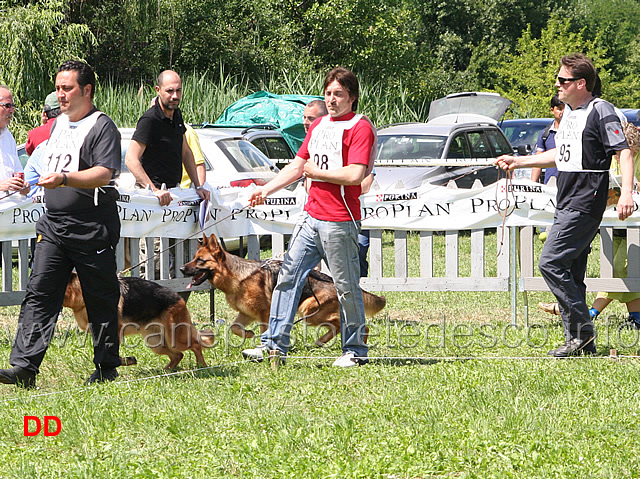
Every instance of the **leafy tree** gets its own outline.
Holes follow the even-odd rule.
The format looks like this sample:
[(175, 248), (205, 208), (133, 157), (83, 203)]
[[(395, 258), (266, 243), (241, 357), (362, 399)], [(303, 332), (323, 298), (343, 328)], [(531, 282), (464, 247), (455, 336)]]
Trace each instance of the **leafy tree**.
[(407, 70), (418, 67), (422, 60), (421, 51), (416, 46), (416, 33), (421, 29), (413, 2), (402, 0), (329, 0), (314, 3), (304, 15), (304, 19), (308, 33), (307, 40), (311, 54), (317, 61), (316, 66), (323, 70), (341, 64), (374, 78), (400, 78), (405, 76)]
[(7, 2), (0, 3), (0, 49), (5, 60), (0, 65), (0, 83), (5, 84), (12, 90), (14, 98), (20, 106), (16, 114), (16, 125), (24, 125), (16, 131), (16, 136), (22, 138), (28, 125), (35, 126), (39, 123), (40, 114), (44, 97), (53, 90), (53, 79), (60, 63), (68, 59), (82, 59), (87, 50), (87, 46), (94, 41), (94, 37), (85, 25), (65, 23), (64, 1), (58, 0), (41, 0), (33, 3)]
[(606, 88), (609, 76), (607, 65), (606, 53), (599, 45), (598, 37), (585, 41), (582, 32), (571, 32), (570, 20), (561, 20), (553, 16), (545, 29), (543, 29), (539, 38), (533, 36), (530, 28), (527, 28), (518, 42), (514, 53), (504, 55), (490, 73), (496, 78), (495, 89), (504, 96), (514, 101), (515, 105), (511, 110), (515, 117), (525, 117), (548, 116), (548, 103), (551, 96), (557, 91), (554, 87), (560, 60), (563, 55), (579, 52), (584, 53), (590, 57), (598, 69), (604, 88)]

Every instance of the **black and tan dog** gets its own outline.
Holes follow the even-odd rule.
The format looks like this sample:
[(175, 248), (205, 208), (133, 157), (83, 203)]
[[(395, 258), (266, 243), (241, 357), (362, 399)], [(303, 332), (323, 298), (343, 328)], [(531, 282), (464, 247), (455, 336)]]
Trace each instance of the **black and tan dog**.
[[(142, 335), (147, 346), (157, 354), (169, 356), (170, 362), (164, 369), (175, 369), (183, 357), (183, 352), (188, 349), (192, 350), (199, 366), (207, 367), (202, 351), (202, 346), (211, 346), (213, 342), (213, 334), (210, 330), (198, 331), (192, 322), (184, 300), (175, 292), (154, 282), (138, 278), (119, 278), (121, 295), (118, 310), (119, 333), (120, 341), (127, 335)], [(71, 308), (80, 329), (87, 332), (89, 326), (87, 312), (78, 276), (74, 271), (70, 277), (65, 294), (63, 306)], [(136, 364), (135, 357), (121, 358), (122, 365)]]
[[(204, 234), (193, 260), (180, 268), (184, 275), (192, 277), (191, 285), (198, 285), (207, 280), (216, 288), (223, 292), (229, 305), (239, 313), (231, 327), (231, 331), (238, 336), (250, 338), (255, 334), (246, 328), (254, 322), (259, 322), (261, 333), (267, 330), (272, 294), (282, 262), (274, 260), (260, 261), (244, 259), (226, 252), (219, 244), (214, 234), (208, 237)], [(312, 270), (309, 275), (303, 288), (297, 312), (310, 326), (327, 326), (328, 332), (316, 341), (316, 345), (321, 346), (330, 341), (340, 330), (339, 302), (334, 284), (331, 277), (318, 271)], [(386, 303), (385, 298), (362, 290), (366, 316), (371, 317), (383, 309)]]

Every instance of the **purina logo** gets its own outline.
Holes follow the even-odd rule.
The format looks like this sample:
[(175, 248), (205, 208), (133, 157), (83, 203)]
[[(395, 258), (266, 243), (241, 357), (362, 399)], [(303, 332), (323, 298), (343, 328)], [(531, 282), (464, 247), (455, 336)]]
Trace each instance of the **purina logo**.
[(296, 204), (296, 198), (294, 197), (284, 197), (282, 198), (266, 198), (264, 203), (265, 205), (274, 206), (295, 206)]
[(543, 193), (542, 186), (536, 185), (532, 186), (530, 185), (516, 184), (508, 185), (508, 191), (511, 192), (535, 193)]
[(200, 204), (201, 200), (187, 200), (185, 201), (179, 201), (177, 204), (180, 206), (197, 206)]
[(376, 201), (380, 202), (381, 201), (397, 201), (414, 200), (418, 198), (417, 192), (409, 192), (411, 193), (395, 194), (380, 194), (376, 195)]

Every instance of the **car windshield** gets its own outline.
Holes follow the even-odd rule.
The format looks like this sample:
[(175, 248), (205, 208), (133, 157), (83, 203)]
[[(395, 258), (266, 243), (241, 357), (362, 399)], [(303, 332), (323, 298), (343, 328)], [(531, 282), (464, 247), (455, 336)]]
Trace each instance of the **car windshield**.
[(272, 171), (272, 166), (268, 159), (256, 148), (252, 144), (245, 140), (231, 139), (221, 139), (216, 142), (217, 145), (233, 165), (238, 172)]
[(535, 145), (537, 141), (540, 131), (544, 130), (548, 124), (532, 123), (523, 122), (518, 124), (505, 126), (503, 124), (503, 130), (513, 147), (517, 147), (521, 145)]
[(411, 159), (440, 158), (442, 154), (447, 137), (440, 136), (424, 135), (400, 135), (398, 136), (378, 136), (378, 151), (376, 160), (392, 160)]

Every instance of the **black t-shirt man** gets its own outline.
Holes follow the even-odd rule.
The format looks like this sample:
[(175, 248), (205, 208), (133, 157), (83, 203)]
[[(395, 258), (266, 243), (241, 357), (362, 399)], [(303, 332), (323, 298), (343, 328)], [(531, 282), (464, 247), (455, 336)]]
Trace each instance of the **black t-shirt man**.
[[(102, 166), (114, 170), (111, 186), (119, 174), (121, 166), (121, 136), (114, 122), (106, 115), (94, 108), (86, 117), (76, 123), (70, 123), (71, 128), (81, 128), (83, 122), (91, 121), (92, 115), (99, 115), (85, 137), (80, 150), (77, 171), (85, 170), (95, 166)], [(65, 188), (45, 189), (45, 203), (50, 214), (80, 213), (85, 212), (95, 217), (96, 208), (115, 212), (118, 193), (114, 187), (101, 187), (96, 189), (74, 188)], [(62, 149), (65, 142), (64, 138), (57, 139), (56, 127), (60, 125), (66, 119), (62, 115), (56, 119), (51, 131), (52, 138), (49, 142), (59, 144)], [(56, 155), (53, 151), (45, 149), (44, 155)], [(61, 171), (70, 172), (69, 168), (65, 168)]]
[(132, 139), (146, 146), (140, 160), (143, 167), (149, 178), (158, 189), (164, 184), (168, 189), (179, 185), (182, 175), (182, 145), (184, 134), (186, 130), (180, 109), (175, 109), (172, 120), (164, 114), (157, 101), (153, 106), (147, 110), (138, 122)]
[(567, 105), (555, 139), (557, 148), (556, 161), (558, 169), (558, 180), (557, 209), (567, 208), (589, 214), (595, 218), (601, 219), (606, 208), (609, 180), (609, 170), (612, 156), (618, 151), (629, 148), (622, 129), (620, 114), (613, 105), (596, 97), (587, 103), (573, 110)]

